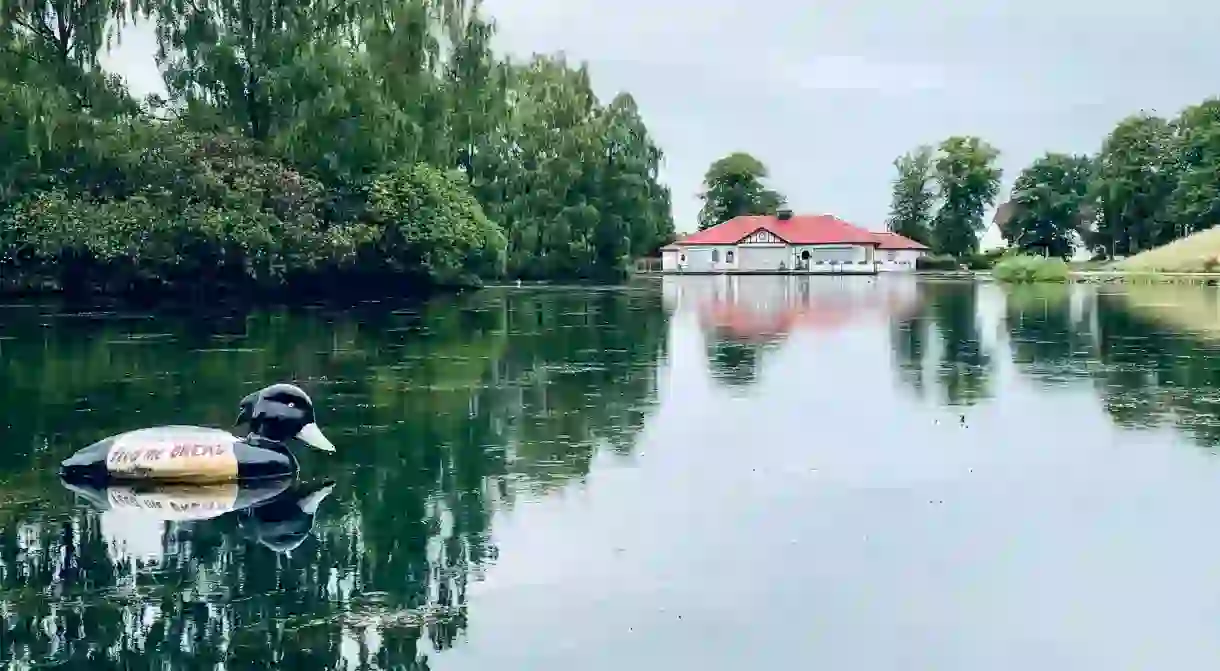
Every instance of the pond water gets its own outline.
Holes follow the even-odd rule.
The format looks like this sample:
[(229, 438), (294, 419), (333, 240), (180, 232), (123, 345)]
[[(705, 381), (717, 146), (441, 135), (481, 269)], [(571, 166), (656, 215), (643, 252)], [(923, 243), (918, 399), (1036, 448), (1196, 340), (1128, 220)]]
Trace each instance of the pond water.
[[(1005, 287), (885, 276), (876, 278), (688, 277), (648, 281), (622, 288), (501, 287), (421, 305), (172, 314), (21, 303), (0, 306), (0, 659), (63, 668), (531, 669), (540, 671), (698, 668), (1009, 669), (1206, 668), (1220, 663), (1220, 543), (1212, 538), (1220, 512), (1220, 289), (1205, 287)], [(54, 473), (59, 460), (104, 435), (163, 423), (231, 426), (240, 398), (263, 384), (295, 379), (310, 392), (337, 454), (303, 453), (300, 483), (262, 507), (234, 511), (232, 491), (103, 492), (94, 501), (63, 488)]]

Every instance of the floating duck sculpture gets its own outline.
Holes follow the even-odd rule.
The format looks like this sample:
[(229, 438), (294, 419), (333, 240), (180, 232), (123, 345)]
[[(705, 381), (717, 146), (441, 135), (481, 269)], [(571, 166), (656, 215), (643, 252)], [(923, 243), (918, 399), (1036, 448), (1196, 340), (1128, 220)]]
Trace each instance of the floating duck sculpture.
[(88, 446), (62, 462), (59, 475), (67, 482), (139, 481), (190, 484), (217, 483), (294, 476), (298, 469), (298, 462), (288, 447), (291, 442), (298, 441), (320, 450), (334, 453), (335, 449), (316, 424), (314, 406), (308, 395), (297, 386), (280, 383), (251, 394), (242, 399), (236, 425), (249, 423), (249, 434), (242, 439), (224, 430), (194, 426), (164, 426), (139, 429), (109, 437)]
[(147, 516), (158, 521), (203, 521), (233, 515), (242, 536), (282, 553), (298, 547), (312, 531), (318, 506), (333, 490), (335, 483), (331, 480), (298, 484), (293, 477), (263, 479), (252, 482), (233, 482), (220, 484), (188, 485), (156, 483), (108, 484), (63, 482), (64, 486), (89, 502), (98, 511), (118, 510)]

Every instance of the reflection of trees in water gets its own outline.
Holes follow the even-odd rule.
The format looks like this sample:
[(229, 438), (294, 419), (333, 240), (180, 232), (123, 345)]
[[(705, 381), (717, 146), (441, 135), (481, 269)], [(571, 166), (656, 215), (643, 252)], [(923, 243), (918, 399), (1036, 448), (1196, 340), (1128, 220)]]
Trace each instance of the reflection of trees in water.
[(936, 376), (948, 403), (968, 405), (987, 397), (989, 393), (990, 369), (990, 357), (984, 350), (981, 342), (978, 321), (978, 285), (959, 283), (936, 284), (938, 297), (930, 301), (931, 310), (941, 346), (941, 359)]
[(932, 325), (922, 313), (895, 320), (890, 324), (890, 338), (894, 353), (894, 361), (899, 379), (913, 389), (921, 397), (925, 394), (929, 383), (924, 363), (930, 352), (929, 342), (932, 338), (930, 331)]
[[(1205, 444), (1213, 445), (1220, 441), (1220, 425), (1216, 419), (1220, 408), (1220, 370), (1216, 367), (1220, 349), (1216, 343), (1180, 332), (1134, 313), (1120, 296), (1099, 296), (1097, 344), (1098, 355), (1102, 365), (1096, 384), (1104, 400), (1107, 412), (1123, 426), (1152, 426), (1171, 421)], [(1215, 291), (1208, 287), (1199, 291)]]
[(1095, 352), (1090, 327), (1091, 312), (1084, 311), (1077, 317), (1073, 317), (1071, 310), (1071, 287), (1060, 284), (1037, 284), (1010, 287), (1006, 294), (1005, 318), (1012, 350), (1012, 357), (1019, 370), (1050, 383), (1066, 378), (1088, 376), (1091, 372)]
[(978, 321), (977, 287), (974, 283), (956, 282), (922, 284), (924, 307), (922, 313), (893, 323), (890, 335), (900, 379), (921, 394), (928, 386), (924, 365), (930, 364), (933, 379), (947, 403), (968, 405), (988, 397), (992, 362), (981, 344)]
[[(1017, 368), (1044, 384), (1070, 378), (1090, 379), (1107, 413), (1118, 425), (1131, 428), (1157, 426), (1170, 422), (1200, 441), (1211, 446), (1220, 441), (1220, 373), (1215, 364), (1220, 353), (1220, 345), (1181, 332), (1178, 328), (1161, 324), (1134, 311), (1124, 296), (1097, 294), (1095, 307), (1072, 316), (1069, 287), (1043, 286), (1010, 289), (1005, 314)], [(1210, 287), (1197, 290), (1212, 293)], [(1168, 303), (1160, 309), (1170, 310)]]
[(746, 387), (756, 382), (762, 358), (769, 347), (763, 344), (739, 341), (731, 339), (711, 340), (705, 347), (710, 370), (714, 379), (734, 387)]
[[(490, 542), (490, 511), (524, 485), (554, 486), (584, 475), (599, 445), (627, 453), (655, 395), (655, 360), (664, 343), (665, 317), (655, 292), (569, 291), (489, 291), (389, 313), (388, 307), (336, 314), (314, 311), (168, 319), (54, 318), (21, 307), (0, 315), (0, 399), (9, 408), (6, 450), (0, 453), (0, 599), (6, 618), (0, 633), (0, 654), (7, 659), (66, 662), (89, 669), (174, 667), (341, 668), (344, 654), (386, 668), (425, 669), (428, 648), (446, 649), (465, 626), (465, 586), (496, 553)], [(281, 379), (303, 380), (319, 404), (319, 421), (340, 449), (337, 455), (301, 454), (304, 471), (337, 480), (310, 540), (283, 556), (234, 534), (232, 517), (196, 523), (169, 523), (152, 529), (159, 556), (151, 560), (126, 554), (115, 544), (127, 523), (73, 506), (53, 475), (58, 460), (100, 436), (139, 426), (186, 422), (227, 426), (233, 420), (236, 400), (254, 386)]]

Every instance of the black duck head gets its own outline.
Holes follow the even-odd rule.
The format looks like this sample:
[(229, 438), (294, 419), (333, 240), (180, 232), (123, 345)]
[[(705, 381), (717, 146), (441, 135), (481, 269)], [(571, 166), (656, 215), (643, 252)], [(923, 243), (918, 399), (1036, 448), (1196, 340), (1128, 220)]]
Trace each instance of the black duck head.
[(332, 453), (336, 449), (319, 428), (316, 422), (313, 402), (303, 390), (292, 384), (280, 383), (272, 385), (245, 397), (240, 403), (239, 414), (235, 424), (249, 423), (250, 433), (280, 442), (295, 438), (317, 449)]

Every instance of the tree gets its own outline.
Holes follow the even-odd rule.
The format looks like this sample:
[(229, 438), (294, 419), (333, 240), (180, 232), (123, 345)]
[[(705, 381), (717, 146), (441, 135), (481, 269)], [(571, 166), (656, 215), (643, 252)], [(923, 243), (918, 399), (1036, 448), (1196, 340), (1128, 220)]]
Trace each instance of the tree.
[[(0, 9), (0, 246), (0, 271), (31, 286), (43, 281), (113, 289), (139, 283), (178, 287), (233, 283), (274, 289), (289, 284), (372, 288), (472, 281), (479, 276), (617, 279), (626, 273), (634, 257), (652, 253), (674, 236), (669, 191), (658, 179), (662, 155), (629, 93), (602, 104), (594, 93), (587, 67), (546, 55), (514, 63), (492, 53), (495, 24), (483, 17), (478, 0), (301, 1), (151, 0), (135, 8), (157, 17), (158, 57), (171, 99), (155, 111), (136, 103), (118, 84), (107, 89), (114, 105), (100, 105), (101, 95), (82, 100), (77, 82), (85, 75), (106, 86), (116, 83), (95, 68), (103, 26), (137, 15), (121, 0), (82, 4), (77, 0), (13, 0)], [(423, 206), (397, 204), (385, 194), (427, 194)], [(183, 281), (188, 269), (214, 269), (201, 281)]]
[(1174, 121), (1173, 162), (1169, 178), (1173, 183), (1172, 190), (1167, 196), (1157, 233), (1160, 244), (1220, 224), (1220, 98), (1211, 98), (1198, 105), (1187, 107)]
[(934, 173), (941, 205), (932, 221), (931, 232), (932, 247), (939, 253), (957, 256), (977, 251), (980, 234), (985, 226), (983, 218), (984, 211), (993, 204), (998, 192), (1002, 172), (995, 164), (1000, 152), (979, 138), (971, 136), (953, 136), (941, 142), (934, 166)]
[(1034, 162), (1019, 175), (1013, 187), (1011, 215), (1001, 227), (1001, 234), (1012, 245), (1024, 250), (1036, 249), (1048, 256), (1066, 257), (1072, 254), (1075, 246), (1075, 235), (1081, 225), (1081, 217), (1088, 195), (1093, 173), (1093, 162), (1089, 157), (1054, 153), (1049, 153)]
[(936, 196), (931, 183), (934, 153), (932, 148), (925, 144), (893, 161), (898, 174), (892, 184), (892, 193), (890, 213), (887, 222), (887, 230), (925, 244), (930, 241), (930, 228)]
[(703, 204), (699, 214), (698, 229), (703, 230), (738, 216), (773, 214), (787, 202), (783, 195), (764, 186), (763, 181), (769, 176), (766, 167), (756, 158), (746, 153), (736, 152), (713, 162), (705, 174), (703, 182), (704, 189), (700, 196)]
[(1157, 231), (1163, 227), (1164, 207), (1175, 181), (1172, 126), (1164, 119), (1153, 115), (1137, 114), (1121, 120), (1104, 142), (1097, 159), (1097, 173), (1090, 193), (1098, 208), (1096, 241), (1109, 246), (1111, 256), (1132, 254), (1173, 238)]
[(469, 192), (465, 177), (455, 171), (443, 173), (424, 163), (377, 177), (370, 188), (370, 209), (378, 226), (377, 257), (401, 275), (418, 274), (425, 281), (459, 284), (468, 284), (472, 278), (493, 277), (503, 270), (505, 240), (499, 227), (487, 219), (481, 207)]
[(59, 90), (68, 95), (74, 110), (88, 109), (102, 116), (135, 111), (118, 76), (107, 74), (98, 67), (99, 53), (116, 32), (138, 16), (127, 0), (6, 0), (0, 3), (0, 61), (10, 82), (21, 81), (37, 85), (41, 91)]

